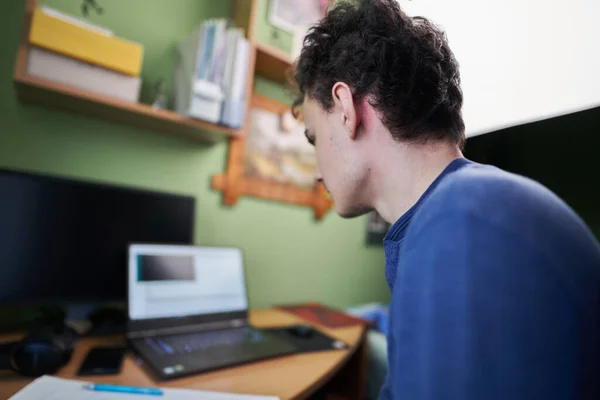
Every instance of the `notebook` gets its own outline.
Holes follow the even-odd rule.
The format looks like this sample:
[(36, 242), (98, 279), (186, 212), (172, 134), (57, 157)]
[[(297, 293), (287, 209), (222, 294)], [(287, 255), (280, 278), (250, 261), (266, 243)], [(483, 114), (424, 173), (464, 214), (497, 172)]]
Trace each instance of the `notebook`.
[(244, 395), (182, 389), (162, 388), (163, 396), (146, 396), (135, 394), (130, 394), (99, 392), (88, 390), (83, 387), (91, 382), (77, 381), (49, 376), (44, 376), (37, 379), (13, 396), (8, 400), (63, 400), (67, 399), (78, 400), (137, 400), (153, 398), (160, 400), (277, 400), (280, 398), (273, 396)]

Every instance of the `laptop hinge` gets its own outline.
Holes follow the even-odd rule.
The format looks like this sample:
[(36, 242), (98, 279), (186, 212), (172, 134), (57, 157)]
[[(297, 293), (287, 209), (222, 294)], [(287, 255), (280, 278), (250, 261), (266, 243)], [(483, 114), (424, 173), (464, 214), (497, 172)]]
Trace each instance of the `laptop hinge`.
[(172, 327), (167, 327), (130, 332), (127, 333), (127, 338), (132, 339), (162, 335), (167, 335), (188, 333), (215, 330), (235, 328), (243, 327), (249, 325), (248, 320), (245, 318), (231, 320), (214, 322)]

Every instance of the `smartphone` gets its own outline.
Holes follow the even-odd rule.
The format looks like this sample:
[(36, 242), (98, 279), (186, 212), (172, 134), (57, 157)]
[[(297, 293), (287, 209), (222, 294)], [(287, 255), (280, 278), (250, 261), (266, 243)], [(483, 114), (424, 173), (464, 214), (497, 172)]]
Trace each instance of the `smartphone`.
[(120, 373), (122, 365), (123, 358), (126, 351), (126, 347), (98, 347), (96, 348), (92, 348), (87, 354), (78, 372), (78, 376), (101, 375), (111, 375)]

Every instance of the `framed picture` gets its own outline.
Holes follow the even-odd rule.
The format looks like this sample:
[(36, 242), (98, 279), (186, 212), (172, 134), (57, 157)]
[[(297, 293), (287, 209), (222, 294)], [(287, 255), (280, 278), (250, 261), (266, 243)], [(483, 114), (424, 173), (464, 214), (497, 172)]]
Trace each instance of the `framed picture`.
[(329, 0), (270, 0), (269, 15), (269, 22), (274, 26), (292, 33), (296, 27), (307, 27), (315, 23), (325, 15), (329, 4)]
[(316, 168), (316, 157), (314, 149), (307, 141), (304, 134), (304, 124), (296, 120), (289, 111), (283, 110), (281, 114), (272, 109), (254, 106), (251, 110), (251, 122), (247, 140), (246, 150), (244, 160), (244, 176), (253, 179), (258, 179), (288, 185), (293, 185), (302, 189), (311, 189), (314, 184), (314, 175)]
[(316, 162), (315, 150), (307, 141), (304, 135), (304, 124), (291, 115), (290, 106), (253, 93), (248, 117), (246, 135), (231, 139), (230, 144), (227, 169), (225, 173), (213, 176), (212, 187), (223, 193), (223, 202), (227, 205), (234, 205), (240, 196), (250, 196), (310, 207), (313, 209), (315, 218), (320, 219), (331, 209), (333, 202), (323, 186), (315, 182), (314, 177)]

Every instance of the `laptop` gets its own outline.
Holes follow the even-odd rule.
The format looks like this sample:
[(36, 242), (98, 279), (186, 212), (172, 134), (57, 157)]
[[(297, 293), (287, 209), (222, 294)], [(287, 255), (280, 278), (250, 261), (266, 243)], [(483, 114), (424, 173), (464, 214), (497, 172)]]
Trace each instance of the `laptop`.
[(225, 248), (146, 244), (131, 244), (128, 250), (128, 311), (127, 340), (131, 348), (141, 356), (145, 363), (159, 379), (167, 379), (242, 364), (297, 352), (296, 346), (270, 332), (252, 327), (248, 321), (248, 306), (242, 252), (236, 248)]

